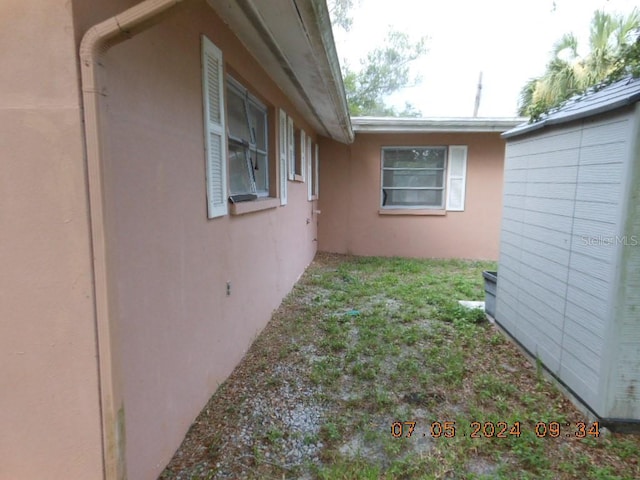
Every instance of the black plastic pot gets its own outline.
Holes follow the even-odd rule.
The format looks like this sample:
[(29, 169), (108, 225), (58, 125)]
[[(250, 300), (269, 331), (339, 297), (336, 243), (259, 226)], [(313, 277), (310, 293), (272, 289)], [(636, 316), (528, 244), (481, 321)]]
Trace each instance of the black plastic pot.
[(497, 272), (493, 271), (483, 271), (484, 282), (485, 296), (485, 312), (492, 317), (495, 318), (496, 297), (497, 283)]

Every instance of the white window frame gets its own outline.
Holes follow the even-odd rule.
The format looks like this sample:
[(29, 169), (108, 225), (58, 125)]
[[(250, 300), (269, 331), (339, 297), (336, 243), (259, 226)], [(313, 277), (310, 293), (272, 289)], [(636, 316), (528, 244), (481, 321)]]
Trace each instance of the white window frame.
[[(409, 210), (464, 211), (466, 180), (467, 146), (461, 145), (422, 145), (420, 146), (386, 146), (381, 148), (380, 193), (380, 209), (385, 210)], [(442, 190), (442, 205), (385, 205), (385, 190), (395, 189), (384, 185), (384, 172), (392, 168), (384, 166), (385, 151), (398, 150), (442, 149), (445, 148), (445, 161), (442, 171), (442, 187), (411, 187), (407, 189), (424, 190)], [(460, 185), (457, 189), (452, 188), (452, 184)], [(400, 187), (394, 187), (399, 189), (405, 189)], [(430, 170), (431, 167), (424, 167)]]
[(227, 192), (227, 151), (224, 91), (225, 89), (223, 59), (222, 51), (203, 35), (201, 39), (204, 128), (204, 143), (206, 163), (206, 180), (207, 214), (208, 218), (214, 218), (227, 215), (228, 211)]

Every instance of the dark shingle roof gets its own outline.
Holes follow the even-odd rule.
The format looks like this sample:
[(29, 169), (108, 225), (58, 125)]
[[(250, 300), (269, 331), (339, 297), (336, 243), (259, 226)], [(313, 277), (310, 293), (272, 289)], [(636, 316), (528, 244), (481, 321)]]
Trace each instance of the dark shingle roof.
[(502, 134), (503, 139), (520, 135), (552, 125), (560, 124), (614, 110), (640, 101), (640, 78), (628, 77), (604, 87), (598, 91), (593, 90), (570, 99), (558, 109), (554, 110), (535, 123), (520, 125)]

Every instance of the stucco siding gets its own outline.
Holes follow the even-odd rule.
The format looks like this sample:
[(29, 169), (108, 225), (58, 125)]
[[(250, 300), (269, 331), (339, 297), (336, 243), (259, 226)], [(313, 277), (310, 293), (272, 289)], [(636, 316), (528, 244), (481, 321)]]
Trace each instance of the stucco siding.
[(83, 148), (79, 85), (77, 79), (77, 51), (73, 36), (73, 19), (68, 0), (3, 0), (0, 4), (0, 60), (0, 156), (2, 164), (0, 171), (0, 353), (0, 478), (13, 480), (50, 479), (100, 479), (103, 473), (93, 286), (92, 282), (90, 233)]
[[(244, 214), (208, 219), (204, 141), (201, 59), (201, 32), (222, 50), (225, 69), (273, 112), (282, 107), (316, 141), (315, 133), (230, 30), (204, 1), (194, 1), (184, 5), (160, 24), (110, 49), (104, 56), (105, 112), (105, 157), (104, 169), (105, 207), (115, 371), (126, 427), (126, 464), (128, 478), (156, 479), (179, 445), (190, 424), (212, 394), (232, 371), (315, 254), (317, 242), (315, 203), (307, 200), (307, 183), (288, 182), (288, 205)], [(270, 172), (276, 170), (276, 125), (269, 125)], [(277, 175), (270, 175), (271, 182), (277, 181)]]
[[(497, 299), (497, 319), (530, 351), (536, 355), (594, 410), (602, 412), (603, 400), (600, 394), (600, 378), (609, 355), (605, 348), (610, 303), (615, 291), (614, 275), (617, 250), (602, 240), (616, 235), (619, 230), (619, 211), (621, 207), (629, 124), (624, 116), (609, 115), (605, 118), (557, 127), (508, 142), (505, 163), (505, 209), (502, 230)], [(518, 311), (515, 319), (508, 318)], [(513, 200), (519, 191), (517, 203)]]

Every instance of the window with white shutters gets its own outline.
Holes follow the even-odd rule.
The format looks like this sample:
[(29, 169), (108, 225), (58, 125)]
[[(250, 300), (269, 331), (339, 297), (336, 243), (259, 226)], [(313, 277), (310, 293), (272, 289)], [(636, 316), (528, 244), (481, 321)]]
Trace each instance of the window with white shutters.
[(203, 35), (202, 40), (203, 99), (204, 103), (204, 117), (206, 164), (207, 202), (208, 217), (212, 218), (227, 215), (227, 185), (225, 124), (224, 105), (224, 85), (222, 51)]
[(381, 209), (424, 209), (460, 211), (464, 210), (464, 194), (465, 190), (467, 146), (450, 146), (402, 147), (386, 147), (382, 149), (381, 182)]

